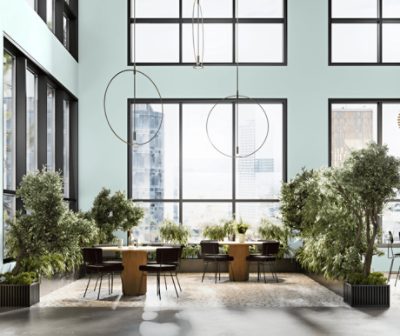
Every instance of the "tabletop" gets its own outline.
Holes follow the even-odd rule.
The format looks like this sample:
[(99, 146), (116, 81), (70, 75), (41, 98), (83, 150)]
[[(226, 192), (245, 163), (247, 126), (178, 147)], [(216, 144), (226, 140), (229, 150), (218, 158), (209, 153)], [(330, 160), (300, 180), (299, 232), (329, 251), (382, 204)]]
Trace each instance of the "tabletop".
[(255, 245), (260, 245), (264, 242), (260, 241), (246, 241), (242, 243), (234, 241), (220, 241), (219, 244), (222, 245), (248, 245), (246, 246)]
[(107, 247), (99, 247), (104, 251), (120, 252), (133, 251), (138, 251), (153, 252), (157, 250), (159, 248), (166, 248), (168, 247), (150, 246), (124, 246), (120, 247), (116, 246), (109, 246)]

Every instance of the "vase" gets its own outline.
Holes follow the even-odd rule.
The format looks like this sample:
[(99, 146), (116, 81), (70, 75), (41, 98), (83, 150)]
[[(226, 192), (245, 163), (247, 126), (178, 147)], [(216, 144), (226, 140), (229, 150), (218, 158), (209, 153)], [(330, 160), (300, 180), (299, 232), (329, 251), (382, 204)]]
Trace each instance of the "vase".
[(240, 234), (239, 232), (238, 237), (238, 242), (240, 243), (244, 243), (246, 239), (246, 235), (244, 234)]

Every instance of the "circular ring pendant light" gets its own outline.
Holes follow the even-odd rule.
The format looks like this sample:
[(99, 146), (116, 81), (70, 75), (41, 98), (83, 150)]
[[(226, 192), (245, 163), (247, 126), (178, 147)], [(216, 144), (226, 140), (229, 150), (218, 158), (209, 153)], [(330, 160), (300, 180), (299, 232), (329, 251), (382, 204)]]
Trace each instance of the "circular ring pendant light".
[[(267, 140), (269, 135), (270, 129), (270, 125), (268, 115), (264, 108), (256, 99), (246, 96), (239, 94), (239, 65), (238, 56), (239, 26), (238, 5), (238, 1), (236, 1), (236, 30), (235, 39), (236, 47), (235, 45), (236, 61), (236, 94), (224, 98), (219, 102), (216, 103), (211, 109), (208, 114), (206, 122), (206, 131), (208, 139), (212, 146), (220, 153), (225, 156), (232, 158), (246, 158), (251, 156), (255, 154), (263, 147)], [(255, 150), (247, 153), (241, 153), (239, 145), (239, 103), (240, 101), (249, 103), (250, 102), (257, 105), (259, 107), (265, 118), (267, 123), (266, 132), (260, 145), (257, 146)], [(225, 152), (218, 148), (215, 144), (211, 138), (209, 130), (209, 121), (212, 114), (217, 106), (227, 101), (228, 100), (235, 99), (236, 102), (235, 107), (235, 119), (236, 123), (234, 139), (235, 143), (235, 153), (231, 155)]]
[(193, 50), (195, 62), (194, 69), (200, 69), (204, 67), (203, 62), (204, 64), (204, 19), (203, 14), (202, 7), (199, 0), (194, 0), (192, 12), (192, 36)]
[[(113, 76), (109, 81), (106, 87), (103, 98), (103, 109), (106, 120), (109, 127), (112, 132), (119, 140), (128, 145), (134, 147), (145, 145), (149, 143), (155, 139), (158, 135), (162, 127), (164, 116), (164, 108), (162, 96), (159, 89), (155, 83), (150, 76), (145, 73), (141, 71), (137, 70), (136, 59), (136, 0), (133, 0), (134, 6), (134, 21), (133, 25), (134, 31), (133, 56), (133, 69), (125, 69), (120, 71)], [(129, 72), (133, 72), (134, 95), (133, 100), (133, 134), (132, 139), (126, 139), (118, 134), (112, 125), (109, 117), (107, 111), (107, 102), (108, 92), (115, 79), (119, 77), (120, 75)], [(155, 89), (159, 98), (161, 106), (161, 117), (160, 122), (154, 135), (142, 142), (137, 141), (136, 125), (135, 120), (136, 107), (137, 93), (137, 76), (140, 75), (149, 81)]]

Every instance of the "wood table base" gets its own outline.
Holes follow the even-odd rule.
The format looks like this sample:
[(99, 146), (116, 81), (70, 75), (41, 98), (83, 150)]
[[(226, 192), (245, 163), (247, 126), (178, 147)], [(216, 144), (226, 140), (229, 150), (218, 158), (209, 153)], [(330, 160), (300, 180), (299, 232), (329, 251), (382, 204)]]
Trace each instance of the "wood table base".
[(246, 258), (249, 254), (249, 248), (248, 244), (235, 244), (233, 245), (229, 245), (228, 254), (234, 258), (234, 260), (230, 262), (229, 271), (229, 277), (231, 281), (248, 281), (249, 277), (249, 270), (248, 263)]
[(123, 294), (127, 296), (138, 296), (146, 294), (147, 286), (147, 273), (139, 270), (139, 266), (147, 264), (147, 252), (139, 250), (127, 250), (122, 252), (122, 261), (124, 269), (121, 275), (122, 283)]

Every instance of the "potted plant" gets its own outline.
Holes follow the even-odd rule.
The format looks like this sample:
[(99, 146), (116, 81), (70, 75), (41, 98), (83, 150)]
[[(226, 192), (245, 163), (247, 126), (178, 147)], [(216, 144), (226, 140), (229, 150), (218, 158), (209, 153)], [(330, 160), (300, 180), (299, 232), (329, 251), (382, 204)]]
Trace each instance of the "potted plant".
[(103, 188), (96, 197), (93, 203), (92, 209), (88, 212), (87, 216), (95, 221), (99, 231), (99, 242), (102, 244), (106, 244), (114, 242), (115, 238), (114, 234), (116, 230), (121, 230), (127, 232), (128, 245), (131, 242), (131, 229), (139, 224), (139, 222), (145, 213), (142, 208), (136, 205), (130, 200), (126, 196), (123, 192), (118, 191), (111, 195), (111, 191), (109, 189)]
[(8, 226), (7, 245), (9, 252), (15, 261), (15, 266), (12, 272), (0, 276), (0, 306), (29, 306), (38, 302), (40, 298), (40, 289), (39, 284), (41, 276), (50, 277), (57, 273), (73, 271), (82, 264), (81, 246), (93, 243), (97, 235), (97, 229), (93, 222), (86, 219), (79, 214), (75, 214), (68, 208), (63, 199), (62, 180), (59, 172), (49, 172), (45, 170), (31, 173), (24, 177), (16, 194), (22, 201), (23, 209), (17, 212), (15, 218), (8, 220)]
[(203, 236), (212, 240), (223, 241), (226, 235), (225, 227), (222, 225), (208, 225), (204, 228), (203, 232)]
[(187, 244), (189, 236), (189, 230), (185, 226), (181, 225), (178, 224), (173, 221), (167, 219), (163, 223), (160, 228), (160, 236), (163, 241), (170, 244), (175, 244), (180, 245), (182, 246)]
[(280, 248), (278, 256), (280, 258), (282, 258), (290, 253), (291, 249), (289, 245), (289, 240), (291, 236), (291, 230), (287, 226), (274, 224), (270, 220), (266, 218), (262, 218), (258, 229), (258, 233), (261, 238), (265, 240), (275, 240), (280, 242)]
[(236, 229), (236, 223), (235, 219), (231, 219), (227, 220), (223, 220), (220, 222), (222, 222), (224, 227), (225, 235), (231, 241), (235, 241), (235, 236), (236, 232), (235, 227)]
[[(291, 181), (282, 187), (282, 204), (281, 208), (284, 224), (295, 230), (303, 241), (303, 246), (297, 254), (297, 258), (301, 265), (308, 270), (315, 273), (322, 273), (327, 279), (340, 279), (345, 281), (344, 300), (354, 306), (381, 306), (386, 307), (390, 304), (389, 286), (383, 283), (383, 275), (379, 276), (375, 274), (371, 277), (371, 266), (373, 254), (377, 253), (376, 244), (379, 232), (379, 225), (378, 218), (385, 205), (394, 195), (394, 190), (400, 188), (400, 160), (388, 155), (387, 148), (371, 143), (367, 148), (352, 152), (350, 156), (345, 162), (343, 167), (316, 171), (308, 171), (304, 170)], [(364, 286), (361, 291), (359, 286)]]
[(246, 239), (246, 233), (250, 226), (241, 219), (237, 222), (236, 227), (237, 233), (238, 231), (238, 240), (240, 243), (244, 243)]

